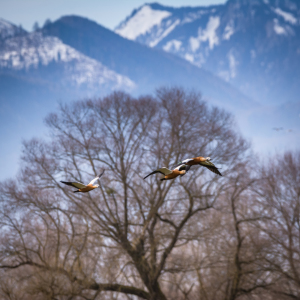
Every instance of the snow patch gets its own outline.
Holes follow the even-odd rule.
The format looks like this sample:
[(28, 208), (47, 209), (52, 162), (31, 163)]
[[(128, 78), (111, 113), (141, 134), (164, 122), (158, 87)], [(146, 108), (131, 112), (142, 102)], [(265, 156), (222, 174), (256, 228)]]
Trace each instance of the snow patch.
[(231, 50), (227, 55), (228, 63), (228, 69), (222, 70), (218, 72), (218, 76), (220, 77), (227, 82), (231, 82), (229, 81), (237, 76), (237, 70), (238, 62), (232, 52)]
[(163, 19), (168, 17), (172, 14), (167, 11), (157, 10), (153, 10), (149, 5), (145, 5), (130, 19), (125, 23), (120, 26), (120, 28), (116, 29), (115, 32), (124, 37), (131, 40), (135, 40), (139, 35), (142, 35), (150, 31), (152, 27), (161, 23)]
[(238, 64), (233, 54), (231, 53), (229, 53), (228, 56), (229, 64), (230, 72), (230, 76), (231, 78), (235, 78), (237, 73), (236, 68), (237, 70), (237, 64)]
[(210, 50), (211, 49), (213, 49), (215, 45), (218, 45), (219, 41), (216, 31), (220, 24), (220, 18), (217, 16), (211, 16), (208, 22), (205, 30), (202, 30), (201, 26), (198, 30), (198, 37), (194, 38), (195, 37), (191, 37), (189, 40), (192, 51), (195, 52), (200, 47), (201, 43), (201, 42), (205, 42), (208, 41)]
[(13, 28), (14, 26), (13, 24), (1, 18), (0, 19), (0, 30)]
[(195, 37), (192, 37), (189, 39), (190, 45), (192, 52), (195, 52), (200, 46), (200, 41), (199, 37), (193, 38)]
[(291, 13), (285, 12), (279, 8), (275, 8), (277, 9), (274, 9), (274, 12), (284, 18), (285, 21), (290, 23), (294, 25), (297, 23), (297, 20)]
[(46, 66), (53, 62), (60, 64), (62, 64), (65, 74), (69, 80), (79, 86), (83, 83), (101, 85), (105, 83), (113, 84), (115, 88), (126, 87), (132, 88), (136, 85), (130, 79), (115, 72), (102, 65), (100, 62), (84, 55), (73, 48), (61, 42), (62, 41), (55, 37), (44, 37), (39, 33), (33, 33), (23, 37), (13, 38), (7, 39), (0, 51), (0, 68), (11, 69), (18, 71), (21, 70), (28, 70), (32, 68), (37, 68), (41, 65)]
[(191, 54), (186, 53), (184, 57), (186, 60), (191, 62), (192, 64), (194, 61), (194, 56)]
[(6, 38), (15, 36), (16, 34), (20, 32), (21, 34), (22, 30), (24, 32), (26, 32), (13, 24), (1, 18), (0, 19), (0, 38), (4, 39)]
[(180, 23), (180, 20), (178, 19), (170, 26), (155, 40), (149, 43), (150, 48), (151, 47), (154, 47), (165, 37), (172, 31), (174, 30), (176, 26)]
[(176, 39), (172, 40), (166, 43), (163, 47), (164, 51), (171, 52), (169, 51), (174, 51), (178, 52), (179, 51), (181, 46), (182, 46), (182, 42), (178, 40), (174, 40)]
[(227, 24), (224, 30), (223, 37), (224, 40), (229, 40), (232, 35), (234, 34), (234, 30), (232, 22), (228, 23), (230, 24)]
[(192, 12), (187, 15), (182, 21), (182, 24), (189, 23), (190, 23), (194, 21), (201, 18), (201, 16), (206, 14), (210, 11), (206, 10), (200, 10), (196, 12)]
[(274, 19), (274, 30), (276, 34), (281, 35), (286, 35), (287, 33), (284, 27), (280, 26), (279, 21), (278, 23), (278, 19)]

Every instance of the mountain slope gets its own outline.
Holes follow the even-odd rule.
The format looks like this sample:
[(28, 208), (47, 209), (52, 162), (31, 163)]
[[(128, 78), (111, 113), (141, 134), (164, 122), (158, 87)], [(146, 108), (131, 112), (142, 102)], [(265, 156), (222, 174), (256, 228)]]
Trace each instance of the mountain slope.
[[(23, 29), (1, 18), (0, 19), (0, 41), (10, 37), (19, 36), (25, 35), (27, 32)], [(0, 44), (1, 46), (1, 42)]]
[(89, 90), (98, 93), (100, 89), (108, 91), (119, 88), (131, 89), (134, 88), (134, 83), (127, 77), (120, 75), (93, 59), (86, 56), (69, 46), (64, 44), (57, 37), (43, 37), (39, 31), (22, 36), (12, 37), (3, 41), (0, 50), (0, 72), (17, 75), (30, 77), (32, 79), (47, 81), (49, 85), (62, 89), (79, 90), (86, 94)]
[(43, 37), (40, 32), (27, 33), (11, 23), (1, 20), (0, 25), (0, 134), (4, 142), (1, 146), (0, 155), (5, 158), (0, 161), (0, 178), (3, 179), (16, 173), (21, 150), (21, 140), (45, 135), (43, 120), (46, 115), (56, 109), (60, 101), (67, 102), (73, 100), (77, 100), (87, 97), (103, 96), (115, 89), (121, 89), (129, 92), (135, 88), (135, 83), (127, 77), (117, 73), (100, 62), (81, 53), (75, 49), (65, 44), (56, 37)]
[(160, 50), (151, 49), (147, 47), (123, 38), (109, 30), (94, 22), (87, 19), (75, 16), (66, 16), (44, 27), (42, 31), (45, 36), (56, 36), (66, 44), (74, 48), (84, 54), (103, 63), (111, 69), (118, 73), (128, 77), (137, 84), (137, 93), (144, 92), (152, 92), (156, 88), (163, 85), (179, 85), (192, 88), (202, 92), (204, 96), (215, 102), (231, 108), (242, 108), (249, 107), (255, 104), (234, 88), (225, 82), (204, 69), (200, 69), (180, 58)]
[[(232, 84), (246, 94), (262, 103), (269, 104), (279, 104), (288, 101), (298, 101), (300, 90), (299, 80), (300, 74), (300, 2), (296, 0), (229, 0), (226, 4), (206, 7), (189, 7), (175, 8), (163, 6), (156, 3), (144, 5), (136, 10), (114, 30), (122, 36), (149, 46), (175, 54), (189, 61), (197, 66), (207, 69)], [(157, 16), (156, 22), (150, 22), (152, 16)], [(144, 26), (135, 27), (135, 24), (144, 24)]]

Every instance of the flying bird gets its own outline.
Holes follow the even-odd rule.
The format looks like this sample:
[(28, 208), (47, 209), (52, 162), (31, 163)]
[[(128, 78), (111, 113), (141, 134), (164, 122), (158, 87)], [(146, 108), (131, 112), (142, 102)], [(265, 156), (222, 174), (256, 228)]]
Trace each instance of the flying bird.
[(85, 185), (79, 182), (71, 182), (59, 181), (64, 184), (72, 186), (78, 189), (79, 190), (74, 191), (74, 193), (79, 192), (84, 192), (82, 193), (88, 192), (100, 186), (98, 185), (100, 184), (94, 184), (103, 174), (105, 170), (103, 170), (103, 172), (93, 179), (89, 184)]
[(183, 176), (187, 173), (190, 168), (190, 166), (183, 164), (179, 165), (179, 166), (172, 170), (167, 169), (169, 168), (163, 167), (152, 172), (145, 177), (143, 178), (145, 179), (149, 176), (158, 173), (160, 173), (164, 175), (164, 178), (160, 179), (161, 181), (166, 180), (174, 179), (180, 175)]
[(211, 158), (209, 157), (204, 158), (204, 157), (199, 156), (199, 157), (192, 158), (183, 160), (184, 161), (179, 162), (177, 166), (180, 165), (184, 164), (188, 166), (199, 165), (203, 166), (207, 168), (211, 171), (218, 175), (222, 176), (217, 167), (211, 162)]

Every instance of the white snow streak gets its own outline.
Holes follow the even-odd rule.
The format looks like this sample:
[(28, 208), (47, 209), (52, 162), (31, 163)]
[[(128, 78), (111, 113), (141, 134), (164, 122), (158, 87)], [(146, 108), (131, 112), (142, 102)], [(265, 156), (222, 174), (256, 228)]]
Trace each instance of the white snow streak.
[(230, 77), (235, 79), (237, 71), (236, 73), (237, 62), (233, 54), (231, 53), (229, 53), (228, 56), (230, 71)]
[(179, 51), (181, 46), (182, 46), (182, 42), (178, 40), (174, 40), (176, 39), (172, 40), (166, 43), (163, 47), (164, 50), (168, 52), (173, 51)]
[(216, 16), (217, 17), (210, 17), (209, 21), (206, 28), (206, 31), (204, 31), (202, 39), (204, 40), (208, 40), (210, 49), (213, 49), (214, 45), (217, 45), (218, 43), (218, 38), (216, 32), (216, 31), (220, 24), (220, 18)]
[(230, 79), (235, 78), (237, 74), (237, 70), (238, 62), (232, 52), (231, 50), (227, 55), (228, 63), (228, 69), (222, 70), (218, 72), (218, 76), (220, 77), (227, 82), (231, 81), (230, 80)]
[(182, 21), (181, 23), (183, 24), (188, 23), (190, 23), (196, 20), (196, 19), (200, 19), (202, 15), (206, 14), (210, 11), (206, 10), (200, 10), (196, 12), (192, 12), (188, 14), (187, 15)]
[(174, 23), (165, 30), (161, 36), (160, 36), (155, 40), (149, 43), (150, 48), (151, 47), (154, 47), (165, 37), (172, 31), (173, 31), (176, 26), (180, 23), (180, 21), (178, 18)]
[(13, 28), (13, 24), (10, 23), (10, 22), (3, 20), (5, 19), (0, 18), (0, 30), (9, 28)]
[(0, 51), (0, 68), (5, 68), (17, 70), (27, 70), (31, 68), (37, 68), (41, 65), (46, 66), (53, 62), (59, 63), (63, 63), (64, 70), (71, 80), (78, 85), (85, 83), (91, 84), (91, 83), (100, 85), (106, 83), (115, 84), (115, 87), (134, 87), (135, 84), (128, 78), (119, 74), (118, 74), (104, 66), (99, 62), (82, 54), (71, 47), (62, 43), (57, 37), (43, 37), (38, 33), (34, 33), (24, 37), (12, 38), (5, 42), (5, 46)]
[(208, 22), (205, 30), (202, 30), (201, 26), (198, 30), (198, 37), (195, 38), (193, 37), (190, 38), (190, 46), (193, 52), (194, 52), (200, 47), (201, 43), (201, 42), (205, 42), (208, 41), (210, 50), (211, 49), (213, 49), (215, 45), (219, 43), (218, 35), (217, 37), (216, 31), (220, 24), (220, 18), (217, 16), (211, 16)]
[(200, 46), (200, 41), (199, 37), (193, 38), (195, 37), (192, 37), (189, 39), (190, 45), (192, 52), (195, 52)]
[(131, 40), (135, 40), (139, 35), (142, 35), (150, 31), (153, 26), (160, 24), (162, 20), (170, 16), (172, 14), (167, 11), (157, 10), (153, 10), (149, 5), (145, 5), (130, 19), (124, 24), (116, 30), (116, 33), (126, 38)]
[(194, 56), (192, 54), (186, 53), (184, 57), (186, 60), (191, 62), (192, 64), (194, 61)]
[(274, 9), (275, 13), (279, 15), (284, 18), (285, 21), (290, 23), (294, 25), (297, 23), (297, 20), (291, 13), (285, 12), (279, 8), (275, 8), (277, 9)]
[(4, 20), (5, 19), (0, 18), (0, 38), (8, 38), (6, 37), (14, 36), (16, 32), (17, 27), (13, 25), (13, 24), (9, 22)]
[(232, 34), (233, 36), (234, 32), (233, 24), (229, 23), (231, 24), (227, 24), (224, 30), (223, 37), (224, 40), (229, 40)]
[(280, 26), (279, 21), (278, 23), (278, 19), (274, 19), (274, 30), (276, 34), (281, 35), (286, 35), (287, 33), (284, 27)]

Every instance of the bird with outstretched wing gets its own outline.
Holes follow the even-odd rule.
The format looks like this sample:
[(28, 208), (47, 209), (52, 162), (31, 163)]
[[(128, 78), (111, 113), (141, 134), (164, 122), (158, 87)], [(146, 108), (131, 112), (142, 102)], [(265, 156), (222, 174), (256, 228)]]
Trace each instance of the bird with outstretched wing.
[(88, 192), (100, 186), (98, 185), (100, 184), (94, 184), (103, 174), (105, 170), (103, 170), (103, 172), (94, 178), (89, 184), (85, 185), (83, 183), (77, 182), (69, 182), (61, 181), (61, 183), (72, 186), (78, 189), (79, 190), (74, 191), (74, 193), (79, 192), (84, 192), (82, 193)]

